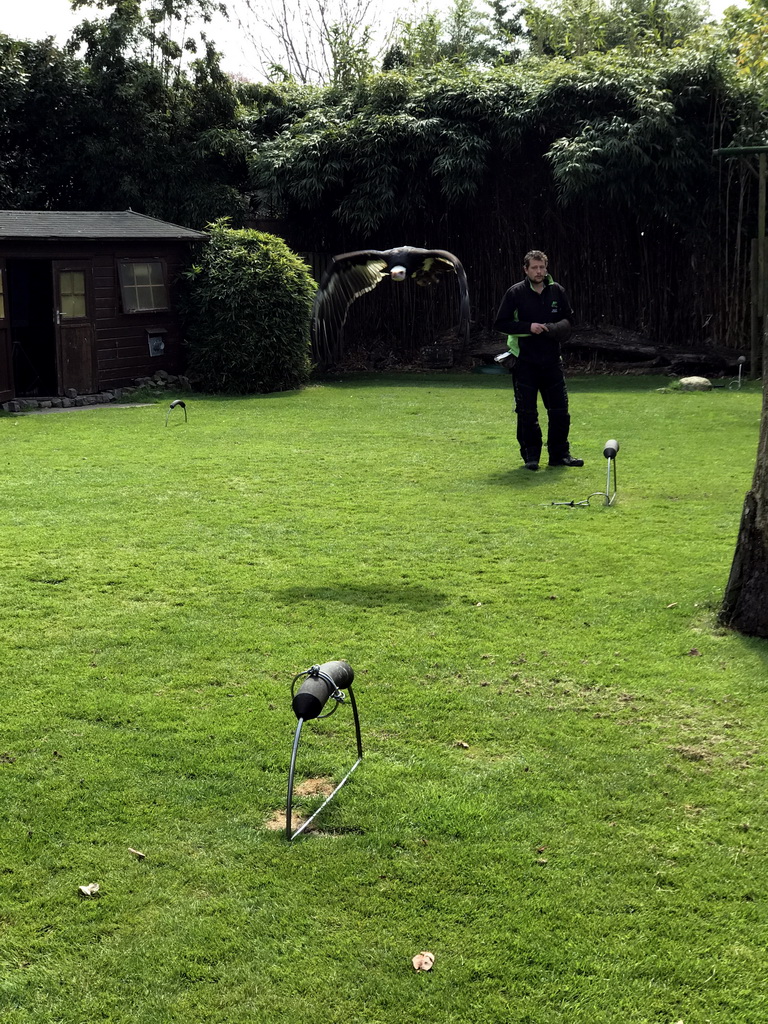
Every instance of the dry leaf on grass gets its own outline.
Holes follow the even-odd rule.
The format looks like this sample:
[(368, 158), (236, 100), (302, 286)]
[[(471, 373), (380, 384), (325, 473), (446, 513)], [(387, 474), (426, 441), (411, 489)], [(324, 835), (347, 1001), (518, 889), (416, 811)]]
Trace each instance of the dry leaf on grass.
[(143, 860), (147, 855), (142, 852), (136, 849), (129, 847), (128, 852), (136, 856), (138, 860)]
[(467, 742), (456, 740), (453, 746), (464, 749), (469, 749), (469, 745)]
[(434, 954), (428, 951), (423, 951), (412, 957), (412, 962), (413, 966), (416, 971), (426, 971), (431, 970), (435, 959)]
[(666, 608), (669, 609), (674, 608), (678, 606), (678, 604), (679, 603), (675, 602), (667, 605)]
[(91, 897), (98, 894), (100, 887), (98, 883), (92, 882), (91, 884), (79, 886), (78, 890), (81, 895), (87, 897)]

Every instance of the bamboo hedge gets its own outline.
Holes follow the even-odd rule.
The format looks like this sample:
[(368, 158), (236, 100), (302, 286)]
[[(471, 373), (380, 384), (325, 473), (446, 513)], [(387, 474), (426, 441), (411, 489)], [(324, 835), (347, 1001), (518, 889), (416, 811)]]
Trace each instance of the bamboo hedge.
[[(615, 50), (572, 60), (533, 58), (493, 71), (445, 69), (418, 74), (384, 72), (349, 94), (317, 93), (266, 138), (255, 110), (250, 115), (255, 140), (250, 173), (264, 214), (279, 218), (289, 243), (298, 250), (330, 253), (407, 244), (450, 249), (464, 262), (472, 290), (473, 318), (480, 327), (489, 326), (503, 291), (521, 276), (522, 255), (533, 246), (547, 251), (554, 274), (570, 291), (581, 325), (610, 325), (642, 331), (656, 342), (698, 348), (712, 344), (743, 348), (749, 325), (748, 251), (756, 220), (757, 192), (753, 177), (741, 163), (713, 159), (713, 149), (766, 136), (766, 117), (753, 93), (737, 81), (729, 55), (714, 45), (707, 48), (653, 51), (640, 57)], [(401, 354), (422, 347), (456, 322), (456, 299), (449, 287), (429, 296), (387, 291), (386, 284), (354, 306), (346, 334), (351, 347), (386, 342)]]

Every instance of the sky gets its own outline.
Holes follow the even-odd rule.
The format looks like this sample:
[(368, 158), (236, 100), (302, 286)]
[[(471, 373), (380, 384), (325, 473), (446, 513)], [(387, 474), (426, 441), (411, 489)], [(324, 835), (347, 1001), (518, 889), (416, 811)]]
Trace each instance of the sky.
[[(81, 9), (73, 13), (67, 0), (0, 0), (0, 32), (15, 38), (38, 39), (53, 35), (58, 43), (66, 41), (74, 26), (86, 18), (99, 16), (97, 10)], [(223, 55), (222, 66), (225, 71), (252, 79), (259, 78), (257, 61), (253, 46), (249, 45), (235, 18), (228, 20), (218, 18), (205, 29)], [(742, 6), (745, 0), (709, 0), (712, 15), (719, 18), (726, 6)], [(444, 9), (450, 5), (450, 0), (431, 0), (430, 7), (435, 10)], [(225, 0), (230, 11), (235, 13), (246, 8), (239, 6), (241, 0)]]

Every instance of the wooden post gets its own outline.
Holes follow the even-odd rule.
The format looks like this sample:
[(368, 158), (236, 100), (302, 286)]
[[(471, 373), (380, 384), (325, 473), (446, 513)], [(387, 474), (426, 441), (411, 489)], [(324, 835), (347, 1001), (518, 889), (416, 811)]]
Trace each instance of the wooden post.
[(768, 327), (767, 302), (768, 284), (766, 276), (766, 153), (762, 151), (759, 155), (759, 173), (758, 230), (758, 316), (762, 318), (762, 366), (768, 368)]
[[(756, 245), (756, 255), (750, 260), (750, 269), (752, 298), (751, 319), (751, 353), (750, 376), (753, 379), (761, 375), (763, 366), (768, 374), (768, 248), (766, 244), (766, 169), (768, 153), (768, 146), (728, 147), (714, 150), (713, 155), (728, 158), (758, 155), (758, 223)], [(768, 403), (768, 388), (766, 388), (766, 400)], [(762, 331), (759, 327), (762, 320)]]
[(757, 238), (753, 238), (751, 242), (750, 265), (750, 355), (749, 378), (753, 380), (760, 376), (760, 366), (762, 341), (759, 326), (759, 308), (758, 243)]

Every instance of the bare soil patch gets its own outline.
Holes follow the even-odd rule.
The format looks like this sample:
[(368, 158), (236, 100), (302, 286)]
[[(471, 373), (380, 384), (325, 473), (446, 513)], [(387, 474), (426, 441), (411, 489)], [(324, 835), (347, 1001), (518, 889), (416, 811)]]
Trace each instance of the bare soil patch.
[(332, 780), (324, 777), (308, 778), (294, 787), (294, 793), (298, 796), (315, 796), (319, 795), (325, 797), (329, 796), (335, 787)]

